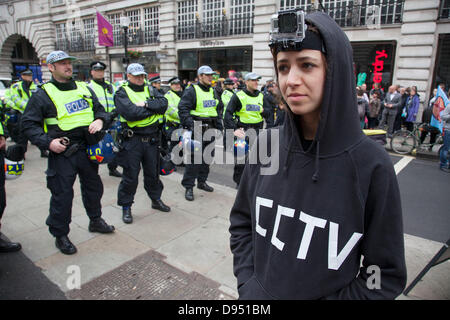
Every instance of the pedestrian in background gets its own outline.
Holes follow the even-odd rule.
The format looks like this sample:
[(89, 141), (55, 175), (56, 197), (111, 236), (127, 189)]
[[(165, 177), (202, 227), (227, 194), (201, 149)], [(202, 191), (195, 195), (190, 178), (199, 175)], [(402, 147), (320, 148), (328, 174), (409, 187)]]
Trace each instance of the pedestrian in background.
[(412, 86), (410, 90), (410, 95), (407, 99), (405, 103), (405, 107), (406, 115), (404, 123), (408, 131), (413, 131), (414, 126), (414, 122), (416, 121), (417, 114), (419, 110), (420, 101), (419, 96), (417, 93), (417, 88), (416, 86)]
[(373, 94), (369, 103), (368, 122), (368, 128), (370, 129), (374, 129), (377, 127), (378, 123), (378, 117), (380, 112), (381, 106), (381, 102), (379, 98), (379, 91), (375, 91)]
[(440, 115), (441, 121), (443, 125), (444, 134), (443, 137), (444, 142), (439, 157), (440, 155), (440, 164), (439, 169), (447, 173), (450, 173), (449, 153), (450, 147), (450, 102), (441, 113)]

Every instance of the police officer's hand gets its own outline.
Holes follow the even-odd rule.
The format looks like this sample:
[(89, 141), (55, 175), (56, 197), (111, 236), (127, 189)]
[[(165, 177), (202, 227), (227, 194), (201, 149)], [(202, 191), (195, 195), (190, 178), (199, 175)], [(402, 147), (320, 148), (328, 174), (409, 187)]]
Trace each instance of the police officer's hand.
[(50, 151), (54, 152), (55, 153), (61, 153), (65, 151), (66, 150), (66, 146), (62, 144), (62, 138), (56, 138), (51, 141), (49, 147)]
[(240, 128), (236, 130), (235, 129), (234, 134), (235, 136), (242, 139), (243, 138), (245, 137), (245, 131), (242, 129), (244, 128)]
[(6, 140), (4, 136), (0, 136), (0, 150), (5, 149), (6, 145)]
[(88, 130), (90, 134), (94, 134), (99, 131), (103, 128), (103, 120), (101, 119), (96, 119), (96, 120), (92, 122), (89, 126)]

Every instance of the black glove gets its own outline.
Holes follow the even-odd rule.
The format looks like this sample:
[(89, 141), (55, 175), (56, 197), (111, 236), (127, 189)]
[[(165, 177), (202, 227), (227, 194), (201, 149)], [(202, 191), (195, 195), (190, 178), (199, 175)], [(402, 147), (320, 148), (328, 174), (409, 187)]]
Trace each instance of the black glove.
[(6, 151), (5, 157), (10, 160), (13, 161), (20, 161), (24, 159), (25, 149), (22, 145), (15, 144), (10, 146), (9, 146)]

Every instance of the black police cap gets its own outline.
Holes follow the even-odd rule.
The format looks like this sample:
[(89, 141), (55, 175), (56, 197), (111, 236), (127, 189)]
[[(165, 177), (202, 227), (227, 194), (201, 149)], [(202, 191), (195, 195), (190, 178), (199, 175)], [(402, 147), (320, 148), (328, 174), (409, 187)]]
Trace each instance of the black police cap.
[(167, 81), (169, 82), (167, 83), (172, 84), (179, 83), (182, 81), (177, 77), (173, 77)]
[(31, 70), (27, 68), (28, 69), (25, 69), (21, 71), (20, 72), (21, 75), (31, 75), (33, 74)]
[(234, 85), (234, 81), (230, 78), (226, 78), (224, 82), (223, 81), (224, 85)]
[(161, 82), (160, 76), (155, 76), (149, 79), (150, 83), (159, 82)]
[(106, 64), (102, 63), (104, 62), (99, 61), (95, 61), (90, 64), (91, 71), (92, 70), (105, 70), (106, 68)]

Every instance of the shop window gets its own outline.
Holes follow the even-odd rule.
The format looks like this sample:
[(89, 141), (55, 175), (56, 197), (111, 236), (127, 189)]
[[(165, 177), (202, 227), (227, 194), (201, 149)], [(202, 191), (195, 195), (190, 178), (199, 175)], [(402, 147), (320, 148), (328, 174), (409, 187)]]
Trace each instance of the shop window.
[(197, 51), (180, 51), (179, 54), (179, 69), (182, 70), (193, 70), (198, 68), (198, 62)]

